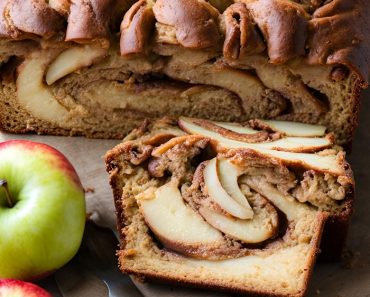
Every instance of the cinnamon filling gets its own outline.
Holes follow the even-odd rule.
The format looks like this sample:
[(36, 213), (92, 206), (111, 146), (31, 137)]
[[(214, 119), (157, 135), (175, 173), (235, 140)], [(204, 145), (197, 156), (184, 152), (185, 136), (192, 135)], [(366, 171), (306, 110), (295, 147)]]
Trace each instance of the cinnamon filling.
[[(81, 118), (91, 117), (98, 108), (113, 111), (119, 110), (137, 112), (143, 116), (154, 116), (194, 114), (194, 108), (207, 98), (207, 105), (213, 100), (217, 109), (218, 101), (222, 101), (223, 108), (229, 105), (235, 118), (257, 117), (265, 118), (298, 114), (323, 113), (321, 106), (328, 104), (324, 94), (319, 92), (306, 91), (309, 98), (313, 103), (313, 108), (305, 106), (307, 101), (289, 103), (291, 98), (288, 84), (285, 88), (264, 85), (259, 76), (259, 71), (243, 70), (222, 66), (219, 59), (212, 62), (198, 60), (197, 65), (188, 65), (184, 57), (193, 53), (184, 51), (181, 57), (181, 50), (172, 56), (162, 56), (163, 52), (158, 55), (133, 59), (124, 59), (117, 55), (113, 48), (108, 51), (94, 47), (75, 47), (59, 51), (52, 49), (43, 51), (26, 56), (25, 61), (17, 68), (18, 76), (15, 82), (19, 90), (18, 97), (20, 103), (24, 101), (22, 89), (26, 86), (35, 90), (35, 102), (25, 105), (31, 114), (45, 120), (54, 122), (59, 118), (57, 124), (63, 127), (78, 125), (72, 115), (78, 112)], [(44, 113), (38, 109), (44, 104), (45, 92), (49, 94), (45, 100), (57, 102), (55, 104), (65, 108), (58, 116)], [(29, 77), (27, 71), (39, 67), (38, 77), (29, 81), (24, 81)], [(197, 117), (207, 116), (207, 112), (199, 109)], [(168, 106), (168, 98), (174, 105)], [(193, 56), (198, 56), (196, 50)], [(259, 135), (263, 138), (267, 135)]]
[[(309, 226), (319, 212), (326, 211), (334, 214), (340, 212), (346, 205), (346, 199), (352, 188), (352, 180), (341, 157), (341, 152), (330, 150), (324, 150), (317, 154), (311, 154), (318, 158), (334, 157), (337, 161), (339, 173), (333, 168), (310, 169), (300, 166), (293, 166), (286, 160), (268, 157), (256, 149), (219, 149), (211, 143), (218, 140), (192, 133), (180, 120), (180, 127), (189, 134), (169, 124), (169, 120), (165, 120), (150, 128), (144, 126), (134, 132), (137, 137), (122, 155), (125, 160), (148, 171), (153, 180), (134, 198), (155, 239), (163, 251), (171, 251), (190, 257), (211, 260), (219, 260), (256, 254), (275, 249), (279, 246), (288, 246), (303, 242), (309, 243), (312, 238), (300, 229)], [(178, 214), (176, 222), (168, 222), (170, 231), (163, 232), (158, 223), (158, 216), (166, 217), (170, 220)], [(199, 236), (205, 236), (203, 240), (194, 238), (191, 243), (192, 236), (186, 234), (198, 228)], [(188, 221), (188, 215), (192, 217), (188, 224), (183, 226), (179, 220)], [(306, 158), (307, 153), (293, 153), (299, 157)], [(195, 220), (200, 220), (198, 227), (191, 226)], [(137, 150), (142, 157), (138, 163)], [(179, 235), (183, 232), (185, 238), (189, 236), (188, 241)], [(165, 134), (165, 129), (176, 129)], [(280, 141), (290, 136), (282, 135)], [(151, 155), (142, 153), (151, 150)], [(218, 125), (230, 125), (225, 122)], [(157, 133), (164, 136), (156, 137)], [(159, 213), (156, 218), (155, 212)]]

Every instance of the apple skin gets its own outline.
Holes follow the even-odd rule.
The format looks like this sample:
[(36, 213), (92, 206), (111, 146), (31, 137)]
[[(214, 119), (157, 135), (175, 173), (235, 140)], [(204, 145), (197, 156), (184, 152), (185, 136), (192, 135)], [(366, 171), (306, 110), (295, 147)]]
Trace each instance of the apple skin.
[(9, 190), (15, 205), (10, 209), (6, 199), (5, 190), (0, 187), (0, 278), (11, 278), (27, 280), (34, 280), (46, 276), (62, 266), (72, 259), (79, 249), (82, 240), (86, 215), (84, 193), (79, 177), (73, 167), (63, 154), (48, 145), (24, 140), (11, 140), (0, 143), (0, 179), (7, 180)]
[(3, 297), (53, 297), (48, 292), (41, 288), (31, 283), (26, 282), (18, 280), (10, 279), (0, 279), (0, 296)]

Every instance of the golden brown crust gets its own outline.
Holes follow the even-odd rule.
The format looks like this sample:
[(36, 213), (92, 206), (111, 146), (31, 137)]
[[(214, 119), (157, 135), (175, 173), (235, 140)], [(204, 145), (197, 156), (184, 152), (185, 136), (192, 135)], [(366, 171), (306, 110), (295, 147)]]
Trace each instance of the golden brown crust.
[(356, 71), (364, 81), (368, 81), (369, 76), (370, 50), (370, 44), (368, 28), (370, 27), (370, 7), (367, 0), (333, 0), (316, 10), (308, 24), (309, 35), (308, 42), (309, 51), (308, 58), (309, 63), (316, 64), (343, 64)]
[(208, 0), (209, 3), (220, 11), (220, 13), (223, 13), (229, 6), (233, 4), (234, 1), (232, 0)]
[(247, 6), (256, 22), (261, 30), (267, 43), (268, 53), (271, 63), (283, 63), (293, 58), (300, 56), (304, 56), (305, 52), (305, 43), (307, 35), (306, 29), (309, 16), (307, 12), (299, 5), (291, 1), (281, 0), (261, 0), (259, 1), (246, 1)]
[(155, 20), (152, 8), (147, 4), (145, 0), (142, 0), (133, 5), (130, 9), (125, 15), (123, 20), (121, 24), (121, 30), (120, 47), (121, 55), (148, 53), (150, 50), (149, 44), (151, 35), (154, 28)]
[[(308, 257), (307, 262), (312, 264), (307, 267), (304, 282), (304, 289), (296, 294), (280, 294), (269, 291), (247, 290), (245, 288), (234, 286), (230, 284), (226, 286), (217, 282), (217, 281), (187, 278), (188, 277), (182, 278), (168, 274), (166, 275), (148, 271), (142, 272), (138, 272), (137, 270), (125, 267), (120, 267), (123, 272), (135, 276), (144, 281), (154, 281), (156, 282), (197, 288), (201, 288), (222, 291), (242, 294), (246, 294), (249, 296), (258, 296), (262, 297), (266, 296), (273, 297), (303, 297), (307, 293), (309, 281), (313, 272), (314, 265), (318, 255), (320, 255), (320, 250), (319, 248), (321, 239), (323, 234), (321, 226), (327, 221), (328, 217), (326, 213), (321, 213), (317, 216), (315, 237), (312, 240), (311, 245), (314, 247)], [(119, 259), (120, 257), (120, 253), (118, 253)]]
[[(119, 185), (119, 178), (118, 174), (120, 169), (119, 167), (120, 159), (121, 154), (126, 151), (126, 147), (122, 143), (116, 146), (112, 149), (107, 152), (104, 157), (105, 158), (106, 170), (110, 174), (109, 183), (113, 192), (115, 206), (117, 218), (117, 229), (120, 233), (124, 227), (125, 221), (126, 221), (122, 206), (123, 205), (121, 201), (122, 197), (122, 189)], [(125, 242), (123, 238), (119, 245), (123, 246)]]
[(42, 0), (5, 0), (0, 2), (0, 37), (16, 39), (28, 37), (32, 37), (32, 35), (41, 36), (47, 39), (61, 31), (63, 28), (63, 18), (44, 1)]
[[(184, 32), (190, 31), (189, 47), (202, 43), (203, 38), (210, 48), (194, 51), (194, 60), (199, 60), (198, 56), (202, 56), (203, 67), (190, 67), (186, 69), (182, 63), (191, 60), (182, 57), (192, 55), (194, 49), (187, 49), (188, 45), (174, 45), (171, 54), (163, 54), (151, 49), (169, 44), (158, 44), (154, 30), (154, 23), (159, 21), (153, 16), (150, 1), (138, 1), (125, 16), (121, 39), (121, 55), (148, 55), (137, 60), (139, 64), (144, 58), (155, 62), (157, 68), (146, 71), (145, 75), (150, 72), (164, 74), (175, 80), (184, 80), (199, 87), (203, 84), (210, 85), (215, 83), (212, 76), (217, 78), (217, 85), (235, 93), (229, 96), (235, 98), (235, 109), (230, 111), (219, 103), (217, 112), (199, 115), (216, 120), (228, 117), (232, 120), (243, 121), (249, 117), (276, 118), (328, 125), (329, 129), (336, 132), (344, 142), (349, 142), (357, 125), (358, 98), (361, 88), (365, 87), (364, 76), (369, 63), (369, 39), (362, 29), (369, 21), (369, 10), (364, 1), (357, 0), (350, 3), (345, 0), (339, 0), (330, 2), (310, 1), (299, 1), (300, 4), (285, 0), (244, 1), (231, 5), (222, 15), (208, 3), (200, 0), (192, 1), (179, 0), (166, 2), (166, 7), (176, 4), (179, 25)], [(26, 41), (12, 41), (16, 39), (33, 39), (34, 48), (63, 46), (60, 41), (67, 29), (67, 39), (82, 42), (101, 41), (105, 47), (113, 38), (113, 34), (117, 33), (112, 26), (117, 15), (107, 17), (107, 10), (112, 11), (114, 7), (120, 6), (119, 21), (123, 17), (126, 5), (131, 1), (82, 1), (50, 0), (48, 6), (44, 1), (32, 0), (21, 2), (17, 0), (0, 1), (0, 33), (2, 45), (1, 60), (5, 61), (14, 54), (22, 60), (23, 56), (12, 49), (16, 48), (24, 51)], [(268, 50), (275, 49), (273, 54), (285, 61), (290, 56), (301, 55), (293, 46), (300, 44), (294, 37), (297, 33), (301, 23), (305, 23), (308, 14), (307, 26), (309, 30), (305, 44), (306, 49), (305, 58), (289, 61), (282, 66), (270, 65), (267, 55), (263, 49), (268, 44)], [(319, 64), (334, 64), (326, 68), (331, 75), (325, 74), (325, 91), (318, 86), (311, 86), (311, 73), (308, 81), (301, 79), (300, 73), (294, 73), (294, 63), (310, 68), (306, 63)], [(231, 68), (239, 68), (231, 73), (242, 72), (251, 78), (252, 90), (262, 89), (255, 98), (260, 104), (253, 104), (242, 88), (231, 88), (236, 85), (232, 81), (223, 84), (228, 78), (227, 74), (222, 81), (217, 77)], [(273, 27), (264, 21), (264, 15), (256, 17), (254, 11), (258, 11), (264, 5), (270, 7), (274, 17), (283, 19), (275, 29), (276, 33), (264, 36), (266, 40), (261, 39), (264, 25), (267, 33)], [(264, 76), (262, 67), (246, 63), (243, 67), (243, 59), (253, 59), (254, 51), (260, 52), (259, 57), (263, 59), (263, 66), (269, 74)], [(108, 133), (94, 133), (90, 125), (86, 130), (78, 133), (100, 137), (113, 137)], [(197, 10), (196, 21), (192, 21), (189, 11), (192, 5), (203, 8)], [(38, 132), (59, 133), (58, 127), (50, 129), (32, 127)], [(303, 97), (292, 95), (295, 84), (302, 87)], [(292, 21), (300, 21), (295, 30), (285, 22), (290, 19), (288, 14), (292, 14)], [(291, 41), (287, 42), (280, 42), (284, 47), (279, 49), (279, 40), (271, 37), (276, 35)], [(274, 85), (280, 70), (284, 79), (280, 86)], [(209, 20), (212, 25), (206, 27), (196, 25), (199, 20), (205, 21)], [(188, 108), (184, 114), (191, 116), (199, 116), (194, 109)], [(2, 123), (8, 131), (21, 132), (28, 129), (8, 129), (6, 123)], [(288, 7), (285, 20), (279, 7)], [(339, 121), (331, 119), (345, 109)], [(171, 14), (171, 25), (176, 23), (175, 14)], [(277, 67), (287, 67), (290, 76)], [(32, 6), (33, 14), (29, 15), (30, 9), (26, 10), (22, 7)], [(355, 27), (347, 25), (356, 17)], [(350, 42), (346, 39), (349, 35), (357, 37)], [(336, 36), (328, 39), (330, 43), (323, 42), (326, 36)], [(336, 29), (330, 29), (328, 18)], [(154, 116), (151, 112), (144, 111), (146, 116)], [(128, 130), (114, 133), (121, 136)], [(74, 46), (73, 42), (68, 42), (65, 47)], [(78, 22), (73, 21), (73, 15), (78, 16)], [(294, 15), (293, 11), (295, 7), (300, 12)], [(208, 32), (218, 29), (216, 35)], [(140, 81), (136, 85), (140, 87), (145, 84)], [(169, 66), (165, 71), (160, 64)], [(166, 111), (162, 114), (156, 110), (156, 115), (162, 116)], [(162, 90), (172, 89), (165, 85)], [(213, 104), (214, 97), (207, 100)], [(270, 40), (277, 46), (270, 46)], [(67, 135), (76, 131), (66, 131)], [(85, 77), (80, 76), (82, 84)], [(94, 61), (93, 68), (99, 63)], [(169, 18), (168, 14), (164, 13), (164, 17)], [(21, 6), (18, 10), (11, 8)], [(181, 60), (178, 64), (171, 62)], [(213, 53), (206, 56), (207, 51)], [(338, 91), (341, 87), (345, 92)], [(57, 84), (49, 88), (54, 89)], [(44, 42), (45, 37), (50, 39)]]
[(108, 39), (109, 34), (109, 24), (110, 18), (109, 16), (111, 7), (113, 3), (112, 0), (73, 0), (71, 3), (66, 34), (66, 41), (83, 42)]
[(216, 9), (206, 2), (202, 0), (158, 0), (153, 7), (154, 14), (157, 21), (166, 25), (174, 26), (176, 31), (176, 37), (179, 43), (185, 47), (199, 49), (216, 46), (221, 37), (219, 31), (217, 21), (218, 13)]
[[(348, 134), (353, 138), (355, 134), (355, 132), (359, 124), (360, 108), (360, 97), (363, 86), (363, 81), (359, 79), (358, 79), (355, 84), (351, 98), (351, 105), (352, 114), (351, 121), (350, 125), (351, 129)], [(343, 145), (346, 151), (350, 152), (352, 147), (352, 141), (351, 143), (347, 143)]]
[(264, 51), (266, 47), (261, 37), (257, 31), (257, 28), (245, 4), (243, 3), (235, 3), (226, 9), (224, 13), (225, 29), (225, 39), (223, 47), (223, 55), (229, 59), (237, 59), (246, 55), (260, 53)]
[[(370, 39), (367, 29), (370, 25), (370, 8), (365, 0), (302, 1), (298, 3), (286, 0), (238, 0), (236, 4), (230, 6), (223, 15), (209, 3), (203, 0), (159, 0), (154, 5), (154, 14), (157, 22), (174, 27), (178, 42), (184, 47), (197, 49), (213, 47), (219, 48), (224, 44), (225, 56), (236, 57), (238, 50), (249, 54), (262, 51), (264, 44), (260, 43), (258, 31), (262, 31), (267, 47), (267, 53), (272, 63), (283, 63), (297, 57), (307, 57), (307, 62), (316, 65), (328, 64), (333, 65), (342, 64), (354, 70), (364, 82), (368, 81), (370, 58)], [(49, 4), (42, 0), (5, 0), (0, 2), (0, 37), (12, 39), (29, 38), (33, 35), (48, 38), (58, 33), (66, 34), (66, 41), (88, 42), (99, 40), (106, 44), (111, 34), (115, 34), (115, 23), (123, 18), (123, 14), (129, 7), (132, 1), (94, 0), (74, 0), (70, 2), (62, 0), (51, 0)], [(145, 9), (145, 16), (139, 14), (134, 27), (143, 31), (153, 22), (151, 13)], [(231, 10), (240, 15), (240, 21), (234, 19)], [(223, 27), (225, 23), (226, 39), (224, 43), (222, 33)], [(66, 29), (63, 24), (63, 18), (68, 18)], [(145, 46), (138, 46), (134, 52), (138, 52)], [(215, 6), (219, 6), (216, 0)]]
[[(124, 0), (117, 1), (109, 0), (50, 0), (48, 3), (43, 0), (5, 0), (0, 3), (0, 37), (6, 38), (17, 39), (31, 38), (34, 35), (47, 39), (57, 34), (66, 35), (65, 41), (86, 42), (93, 42), (97, 40), (107, 44), (110, 35), (110, 31), (118, 18), (122, 18), (122, 14), (128, 7), (132, 1)], [(68, 19), (67, 27), (65, 28), (66, 19)]]

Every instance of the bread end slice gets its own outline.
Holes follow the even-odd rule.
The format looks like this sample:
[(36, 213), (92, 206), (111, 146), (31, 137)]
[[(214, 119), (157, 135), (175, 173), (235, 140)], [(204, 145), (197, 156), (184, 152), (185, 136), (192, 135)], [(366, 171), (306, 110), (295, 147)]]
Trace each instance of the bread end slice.
[[(274, 248), (265, 254), (218, 261), (210, 261), (187, 258), (162, 248), (152, 234), (134, 201), (134, 191), (130, 192), (128, 184), (124, 185), (127, 180), (127, 176), (124, 172), (128, 167), (121, 167), (122, 163), (120, 152), (122, 147), (118, 146), (107, 155), (110, 178), (110, 183), (113, 189), (121, 241), (118, 253), (119, 267), (122, 272), (136, 276), (143, 280), (160, 282), (199, 288), (210, 289), (261, 296), (286, 296), (297, 297), (305, 295), (316, 258), (320, 251), (320, 241), (325, 222), (329, 214), (324, 213), (317, 213), (312, 221), (311, 229), (314, 235), (309, 243), (302, 243), (286, 249), (281, 249), (273, 252)], [(130, 178), (137, 180), (146, 180), (145, 174), (139, 170), (136, 175)]]
[[(155, 123), (147, 122), (127, 136), (123, 142), (108, 152), (105, 157), (117, 212), (117, 224), (121, 239), (118, 255), (121, 272), (137, 276), (142, 279), (200, 288), (204, 288), (262, 296), (304, 296), (316, 258), (320, 251), (321, 237), (325, 231), (329, 237), (322, 242), (332, 241), (327, 254), (336, 250), (333, 245), (342, 245), (345, 231), (338, 229), (348, 225), (352, 209), (353, 183), (350, 170), (341, 157), (337, 168), (326, 168), (327, 173), (319, 173), (324, 167), (311, 170), (304, 165), (285, 160), (285, 156), (290, 156), (290, 150), (299, 155), (298, 148), (305, 151), (305, 147), (295, 147), (285, 144), (286, 137), (294, 143), (286, 134), (291, 132), (265, 130), (269, 135), (269, 140), (264, 142), (279, 152), (273, 157), (259, 147), (262, 143), (248, 142), (246, 148), (225, 149), (226, 145), (237, 144), (211, 135), (219, 129), (208, 130), (208, 135), (190, 135), (179, 129), (176, 120), (165, 119)], [(255, 220), (270, 205), (278, 211), (278, 229), (270, 238), (259, 243), (250, 244), (226, 227), (220, 234), (224, 241), (218, 249), (204, 245), (201, 252), (195, 245), (191, 254), (183, 246), (184, 242), (190, 246), (195, 233), (201, 234), (201, 228), (182, 237), (176, 244), (169, 245), (158, 228), (143, 210), (142, 201), (157, 199), (159, 190), (173, 183), (183, 198), (183, 205), (171, 211), (179, 212), (182, 207), (201, 217), (200, 207), (206, 207), (222, 216), (226, 213), (221, 200), (214, 203), (205, 185), (204, 167), (214, 155), (219, 148), (215, 158), (229, 161), (243, 171), (238, 181), (240, 188), (252, 207)], [(338, 209), (333, 203), (322, 198), (317, 201), (311, 197), (309, 202), (304, 202), (297, 185), (304, 180), (309, 183), (310, 178), (316, 178), (315, 171), (321, 182), (338, 178), (349, 187), (333, 190), (341, 201)], [(225, 138), (250, 139), (254, 137), (241, 137), (242, 132), (257, 133), (262, 131), (251, 132), (251, 127), (236, 126), (230, 123), (212, 122), (232, 132)], [(320, 150), (311, 154), (326, 162), (341, 151)], [(240, 223), (247, 221), (226, 214), (223, 222)], [(177, 230), (177, 221), (165, 221), (166, 228)], [(304, 127), (306, 133), (322, 133), (314, 127)], [(215, 225), (203, 216), (204, 223), (208, 223), (218, 232), (219, 225)], [(283, 184), (293, 188), (284, 195)], [(264, 203), (256, 203), (258, 197), (265, 197)], [(272, 178), (263, 178), (274, 171)], [(310, 150), (315, 149), (311, 144), (307, 144)], [(289, 150), (282, 154), (280, 149)], [(315, 139), (316, 145), (323, 145)], [(270, 143), (282, 146), (277, 148)], [(327, 222), (330, 226), (324, 229)]]

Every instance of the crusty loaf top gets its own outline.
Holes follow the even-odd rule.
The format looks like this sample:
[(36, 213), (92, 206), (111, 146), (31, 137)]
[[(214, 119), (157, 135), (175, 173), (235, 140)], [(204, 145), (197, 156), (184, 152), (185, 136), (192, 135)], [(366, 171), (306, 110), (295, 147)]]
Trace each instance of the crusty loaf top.
[(166, 29), (170, 28), (169, 33), (183, 47), (196, 49), (215, 48), (223, 48), (224, 57), (231, 59), (238, 59), (244, 56), (266, 51), (272, 63), (284, 63), (297, 57), (305, 57), (308, 64), (343, 64), (357, 72), (364, 82), (368, 82), (370, 66), (370, 4), (367, 0), (236, 0), (234, 4), (229, 0), (211, 0), (207, 2), (202, 0), (63, 0), (0, 0), (0, 37), (7, 39), (55, 39), (83, 43), (100, 41), (102, 45), (108, 45), (111, 38), (118, 30), (118, 26), (121, 21), (121, 55), (146, 53), (153, 30), (158, 24)]

